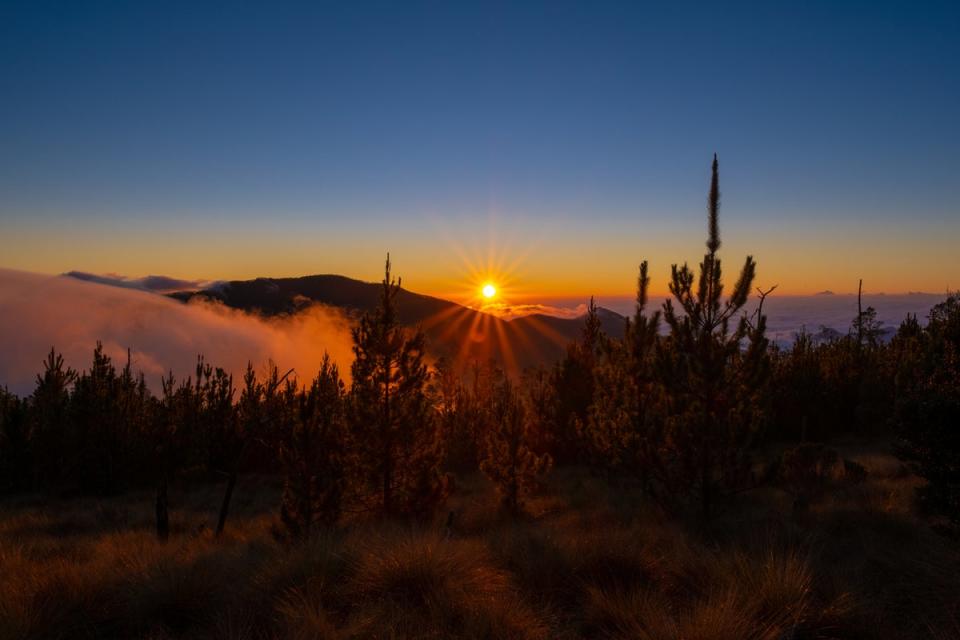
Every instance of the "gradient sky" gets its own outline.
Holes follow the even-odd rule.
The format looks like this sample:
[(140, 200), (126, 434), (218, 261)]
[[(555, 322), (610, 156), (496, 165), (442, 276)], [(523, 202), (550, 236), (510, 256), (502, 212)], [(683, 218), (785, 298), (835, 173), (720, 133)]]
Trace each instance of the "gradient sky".
[(670, 264), (702, 255), (710, 154), (721, 156), (723, 250), (730, 269), (751, 252), (759, 262), (758, 284), (780, 284), (781, 293), (854, 290), (860, 276), (870, 291), (943, 290), (960, 286), (960, 120), (960, 5), (955, 2), (766, 2), (749, 4), (625, 3), (365, 3), (54, 2), (9, 0), (0, 5), (0, 266), (49, 273), (71, 270), (212, 279), (335, 273), (376, 280), (388, 249), (408, 288), (447, 295), (463, 288), (471, 270), (508, 271), (514, 291), (527, 297), (630, 293), (641, 258), (653, 263), (656, 290), (663, 291)]

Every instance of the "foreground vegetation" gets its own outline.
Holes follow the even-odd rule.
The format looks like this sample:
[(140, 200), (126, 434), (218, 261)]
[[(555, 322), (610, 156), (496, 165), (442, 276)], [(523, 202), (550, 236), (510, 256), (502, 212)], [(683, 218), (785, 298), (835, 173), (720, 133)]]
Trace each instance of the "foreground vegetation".
[(919, 482), (879, 445), (858, 444), (838, 449), (868, 470), (865, 482), (836, 488), (802, 514), (795, 514), (790, 495), (776, 489), (754, 492), (717, 518), (708, 532), (646, 508), (640, 494), (615, 489), (583, 469), (559, 469), (540, 495), (530, 498), (524, 518), (505, 517), (493, 487), (480, 475), (466, 477), (448, 503), (455, 517), (416, 523), (348, 519), (341, 527), (295, 545), (276, 540), (276, 505), (283, 487), (275, 478), (247, 477), (238, 485), (234, 524), (219, 541), (212, 536), (221, 497), (214, 487), (193, 483), (171, 488), (171, 497), (180, 505), (171, 522), (172, 538), (166, 545), (155, 538), (149, 495), (50, 502), (26, 497), (2, 503), (0, 518), (0, 638), (136, 637), (153, 638), (682, 638), (686, 639), (803, 638), (956, 638), (960, 632), (960, 552), (911, 513), (912, 491)]
[[(848, 334), (821, 344), (802, 333), (790, 350), (776, 350), (766, 339), (762, 300), (751, 315), (743, 311), (754, 287), (756, 265), (749, 256), (726, 297), (720, 259), (718, 165), (714, 159), (706, 255), (697, 270), (675, 264), (669, 286), (674, 298), (657, 311), (647, 308), (648, 264), (640, 265), (636, 311), (621, 340), (605, 337), (592, 302), (581, 335), (554, 367), (529, 371), (514, 381), (493, 362), (457, 372), (444, 362), (428, 363), (423, 333), (400, 326), (388, 256), (379, 307), (356, 325), (349, 387), (328, 359), (312, 379), (271, 365), (263, 375), (249, 367), (241, 383), (200, 359), (191, 378), (165, 377), (156, 396), (129, 361), (119, 370), (98, 344), (90, 369), (74, 372), (52, 348), (29, 398), (0, 391), (0, 493), (8, 495), (0, 513), (0, 633), (12, 637), (453, 637), (792, 638), (957, 637), (960, 564), (950, 538), (960, 533), (960, 299), (952, 295), (932, 311), (925, 326), (907, 317), (890, 343), (883, 342), (874, 309), (858, 309)], [(873, 449), (836, 446), (853, 435)]]

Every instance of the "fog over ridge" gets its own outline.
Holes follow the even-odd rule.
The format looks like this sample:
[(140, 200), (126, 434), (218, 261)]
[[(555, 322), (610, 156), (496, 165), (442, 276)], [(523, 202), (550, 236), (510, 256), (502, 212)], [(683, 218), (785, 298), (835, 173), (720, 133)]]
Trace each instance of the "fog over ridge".
[(0, 268), (0, 384), (21, 395), (31, 392), (43, 359), (52, 346), (62, 353), (70, 366), (80, 369), (89, 367), (97, 340), (102, 341), (106, 352), (121, 366), (126, 359), (127, 348), (131, 348), (134, 370), (143, 371), (151, 388), (157, 391), (161, 377), (170, 369), (180, 378), (193, 373), (197, 356), (202, 353), (209, 363), (233, 372), (238, 379), (249, 361), (261, 371), (270, 359), (283, 368), (294, 368), (298, 376), (309, 379), (314, 375), (326, 351), (340, 366), (342, 375), (347, 378), (352, 357), (349, 319), (339, 310), (315, 304), (297, 315), (269, 319), (200, 300), (185, 304), (144, 290), (100, 284), (71, 277), (49, 276)]

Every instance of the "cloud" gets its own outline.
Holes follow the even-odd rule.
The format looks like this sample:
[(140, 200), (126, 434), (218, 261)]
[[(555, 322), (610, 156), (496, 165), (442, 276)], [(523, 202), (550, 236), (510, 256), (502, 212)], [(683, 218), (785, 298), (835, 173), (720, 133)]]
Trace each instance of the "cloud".
[(536, 314), (547, 315), (567, 319), (573, 319), (581, 317), (587, 313), (587, 305), (582, 303), (574, 307), (567, 307), (544, 304), (510, 304), (499, 302), (494, 302), (485, 304), (477, 310), (497, 316), (505, 320), (511, 320), (522, 317)]
[(167, 293), (175, 291), (193, 291), (208, 287), (215, 283), (202, 280), (184, 280), (161, 275), (150, 275), (140, 278), (129, 278), (125, 276), (116, 274), (95, 274), (79, 271), (70, 271), (63, 275), (80, 280), (118, 287), (148, 291), (159, 293)]
[(271, 358), (283, 369), (293, 368), (302, 379), (314, 376), (325, 351), (338, 363), (345, 378), (352, 358), (349, 320), (338, 310), (316, 305), (292, 316), (267, 319), (207, 301), (197, 301), (186, 304), (133, 288), (113, 287), (69, 277), (43, 275), (0, 269), (0, 384), (21, 395), (31, 393), (44, 356), (53, 345), (73, 368), (88, 368), (96, 341), (101, 340), (107, 353), (118, 362), (125, 362), (127, 348), (131, 348), (134, 368), (143, 371), (150, 386), (156, 390), (163, 375), (170, 369), (180, 378), (193, 372), (197, 355), (202, 353), (209, 363), (240, 375), (250, 360), (261, 372)]

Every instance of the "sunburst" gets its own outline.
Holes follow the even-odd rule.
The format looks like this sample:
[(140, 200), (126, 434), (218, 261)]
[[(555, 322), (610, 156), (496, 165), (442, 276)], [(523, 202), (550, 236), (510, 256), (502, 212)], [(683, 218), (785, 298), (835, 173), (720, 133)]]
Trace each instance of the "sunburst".
[(443, 296), (461, 303), (461, 307), (452, 307), (428, 319), (424, 324), (437, 330), (440, 340), (446, 340), (454, 336), (463, 336), (456, 359), (463, 364), (478, 358), (482, 362), (484, 352), (500, 361), (508, 371), (519, 371), (518, 353), (535, 347), (532, 333), (539, 334), (560, 345), (566, 341), (551, 328), (531, 319), (521, 325), (515, 325), (507, 319), (518, 305), (531, 298), (531, 292), (523, 290), (519, 283), (524, 280), (521, 266), (537, 245), (525, 238), (521, 245), (497, 233), (495, 217), (490, 216), (487, 243), (464, 244), (466, 236), (460, 228), (455, 235), (450, 228), (444, 232), (445, 223), (438, 220), (441, 233), (448, 245), (459, 258), (459, 264), (452, 271), (449, 288)]

